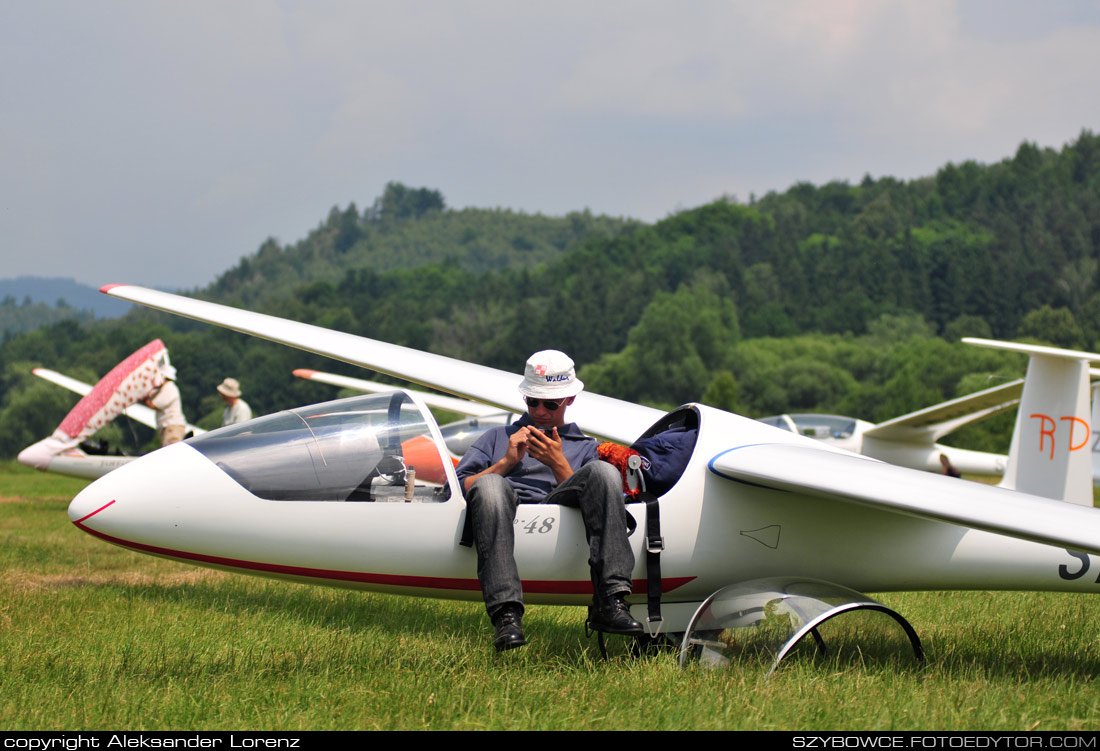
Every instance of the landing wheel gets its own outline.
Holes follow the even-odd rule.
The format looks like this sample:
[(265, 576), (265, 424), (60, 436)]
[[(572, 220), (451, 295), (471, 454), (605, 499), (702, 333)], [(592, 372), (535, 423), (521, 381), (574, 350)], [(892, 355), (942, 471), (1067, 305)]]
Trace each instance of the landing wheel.
[[(775, 578), (749, 581), (719, 590), (699, 607), (688, 626), (680, 650), (680, 665), (685, 666), (690, 660), (711, 667), (726, 666), (736, 660), (763, 658), (771, 660), (770, 675), (786, 657), (802, 651), (823, 659), (855, 659), (862, 663), (872, 659), (893, 659), (909, 647), (918, 663), (924, 663), (923, 650), (919, 638), (911, 626), (901, 615), (866, 595), (833, 583), (809, 579)], [(807, 649), (798, 649), (801, 642)]]

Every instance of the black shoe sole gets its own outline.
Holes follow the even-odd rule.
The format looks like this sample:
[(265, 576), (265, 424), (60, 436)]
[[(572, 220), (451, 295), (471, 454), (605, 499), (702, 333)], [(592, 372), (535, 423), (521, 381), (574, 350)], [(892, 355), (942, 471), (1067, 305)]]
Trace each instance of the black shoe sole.
[(524, 637), (518, 638), (510, 638), (502, 640), (498, 640), (494, 641), (494, 646), (497, 652), (501, 652), (520, 647), (525, 646), (527, 642)]
[(615, 627), (605, 624), (587, 622), (588, 629), (594, 632), (599, 632), (617, 635), (628, 635), (641, 636), (646, 634), (645, 627), (638, 623), (638, 626), (627, 628)]

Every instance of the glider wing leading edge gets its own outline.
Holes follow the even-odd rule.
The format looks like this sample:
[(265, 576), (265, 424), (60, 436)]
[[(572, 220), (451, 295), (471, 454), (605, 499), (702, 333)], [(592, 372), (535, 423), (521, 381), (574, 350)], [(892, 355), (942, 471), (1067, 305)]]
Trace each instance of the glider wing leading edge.
[(931, 520), (951, 523), (1036, 542), (1100, 554), (1100, 510), (989, 485), (899, 467), (857, 455), (823, 450), (815, 447), (778, 444), (763, 444), (736, 448), (714, 457), (709, 464), (712, 472), (727, 479), (834, 500), (843, 501)]
[[(518, 388), (520, 378), (513, 373), (316, 326), (131, 285), (107, 285), (100, 291), (117, 298), (249, 334), (349, 363), (511, 412), (520, 413), (525, 410)], [(588, 434), (614, 441), (629, 443), (663, 415), (663, 411), (584, 391), (570, 409), (570, 417)]]

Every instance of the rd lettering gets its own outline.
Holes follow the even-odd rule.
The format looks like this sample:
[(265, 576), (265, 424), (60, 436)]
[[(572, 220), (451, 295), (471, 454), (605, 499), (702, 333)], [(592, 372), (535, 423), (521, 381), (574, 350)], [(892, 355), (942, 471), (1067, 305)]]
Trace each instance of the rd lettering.
[[(1056, 441), (1055, 434), (1060, 423), (1068, 423), (1068, 433), (1069, 451), (1075, 451), (1085, 447), (1088, 443), (1090, 432), (1090, 426), (1086, 421), (1074, 416), (1060, 416), (1057, 421), (1048, 415), (1037, 413), (1028, 417), (1040, 420), (1039, 429), (1039, 453), (1046, 451), (1047, 440), (1049, 437), (1049, 458), (1053, 461)], [(1080, 442), (1074, 443), (1075, 431), (1080, 434)]]

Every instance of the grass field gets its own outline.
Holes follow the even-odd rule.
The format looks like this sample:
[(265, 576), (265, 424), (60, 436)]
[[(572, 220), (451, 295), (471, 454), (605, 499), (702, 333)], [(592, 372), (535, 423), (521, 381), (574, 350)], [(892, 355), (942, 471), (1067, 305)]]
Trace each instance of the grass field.
[(67, 501), (84, 483), (32, 472), (12, 463), (0, 467), (0, 730), (138, 729), (666, 729), (1100, 730), (1100, 692), (1092, 680), (1100, 670), (1100, 598), (1050, 593), (886, 593), (878, 598), (905, 615), (921, 635), (929, 660), (923, 669), (908, 658), (866, 665), (795, 660), (767, 678), (768, 661), (753, 658), (721, 670), (681, 669), (670, 652), (632, 660), (622, 654), (601, 662), (594, 641), (584, 638), (582, 608), (530, 607), (524, 623), (531, 645), (500, 656), (492, 651), (488, 624), (479, 604), (394, 597), (290, 584), (200, 569), (124, 551), (75, 530), (65, 512)]

